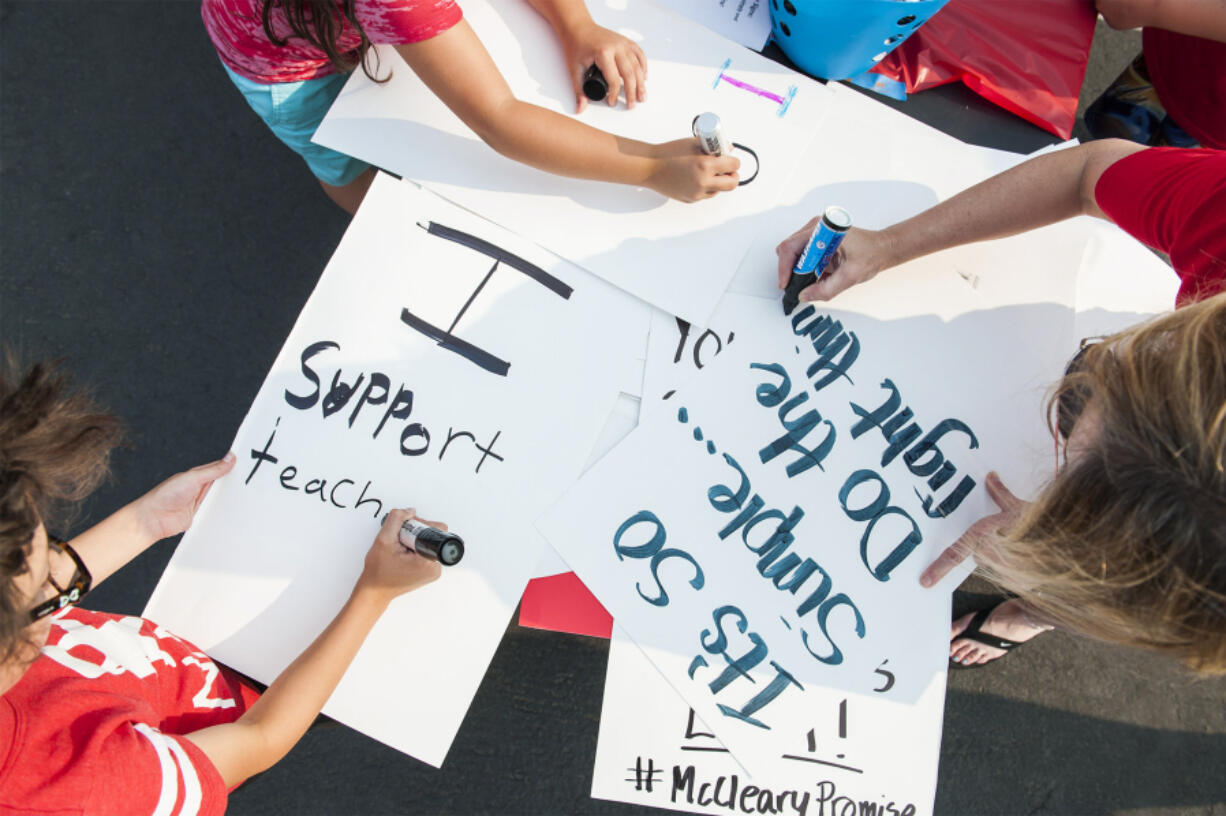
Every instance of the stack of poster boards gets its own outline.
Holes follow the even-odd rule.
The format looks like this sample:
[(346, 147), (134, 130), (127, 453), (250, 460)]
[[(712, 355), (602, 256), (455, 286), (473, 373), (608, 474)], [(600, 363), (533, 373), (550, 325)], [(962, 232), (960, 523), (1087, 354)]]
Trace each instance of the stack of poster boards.
[[(232, 444), (240, 464), (211, 491), (150, 601), (145, 613), (247, 675), (270, 683), (342, 606), (384, 512), (406, 506), (463, 532), (468, 555), (436, 583), (395, 601), (324, 709), (327, 714), (428, 764), (441, 766), (507, 624), (531, 579), (547, 579), (523, 605), (527, 624), (612, 637), (592, 796), (692, 812), (786, 813), (869, 802), (882, 814), (930, 814), (935, 794), (946, 677), (950, 592), (972, 567), (967, 562), (933, 590), (919, 587), (920, 571), (973, 521), (994, 511), (982, 482), (995, 469), (1018, 494), (1032, 494), (1052, 472), (1042, 401), (1080, 336), (1122, 328), (1170, 305), (1177, 282), (1165, 265), (1115, 228), (1083, 218), (1004, 240), (945, 251), (895, 268), (827, 303), (781, 313), (774, 245), (832, 203), (851, 210), (858, 226), (877, 230), (926, 209), (1024, 158), (962, 143), (840, 86), (821, 86), (647, 0), (592, 3), (595, 20), (638, 40), (651, 59), (651, 100), (631, 110), (589, 106), (584, 122), (652, 143), (686, 137), (694, 114), (711, 109), (761, 160), (757, 179), (735, 192), (686, 206), (647, 190), (554, 177), (501, 158), (462, 125), (389, 49), (379, 55), (392, 81), (377, 85), (355, 71), (315, 139), (404, 177), (379, 175), (261, 386)], [(527, 4), (472, 0), (463, 11), (519, 97), (570, 116), (573, 92), (547, 26)], [(435, 692), (426, 708), (404, 693), (403, 678), (429, 676)]]

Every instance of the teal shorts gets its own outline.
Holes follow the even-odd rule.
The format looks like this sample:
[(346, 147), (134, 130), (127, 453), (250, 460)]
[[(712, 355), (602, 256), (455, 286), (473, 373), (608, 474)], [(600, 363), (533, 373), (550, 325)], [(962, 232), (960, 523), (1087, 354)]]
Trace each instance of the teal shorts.
[(315, 143), (310, 140), (347, 79), (346, 74), (334, 74), (306, 81), (267, 84), (254, 81), (236, 73), (223, 64), (227, 74), (246, 99), (249, 105), (281, 141), (301, 156), (317, 179), (331, 186), (343, 186), (352, 182), (371, 165)]

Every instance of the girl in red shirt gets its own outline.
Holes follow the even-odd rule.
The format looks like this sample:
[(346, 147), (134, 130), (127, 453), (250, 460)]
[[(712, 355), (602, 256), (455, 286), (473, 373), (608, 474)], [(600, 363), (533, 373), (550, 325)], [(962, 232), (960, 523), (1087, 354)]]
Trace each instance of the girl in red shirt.
[(438, 578), (440, 565), (409, 552), (398, 544), (398, 530), (413, 511), (393, 510), (375, 540), (348, 601), (321, 635), (260, 696), (237, 675), (149, 620), (82, 610), (73, 606), (84, 594), (153, 543), (186, 530), (212, 482), (232, 470), (234, 454), (175, 476), (67, 543), (49, 536), (42, 521), (52, 518), (57, 505), (83, 499), (106, 474), (109, 454), (118, 440), (118, 424), (79, 393), (69, 393), (61, 377), (42, 364), (13, 379), (0, 371), (0, 814), (57, 813), (126, 814), (222, 814), (228, 790), (284, 757), (311, 724), (379, 616), (394, 597)]
[[(593, 129), (576, 120), (517, 100), (453, 0), (203, 0), (202, 14), (208, 33), (232, 81), (278, 137), (305, 159), (329, 196), (347, 211), (354, 212), (374, 176), (372, 167), (309, 141), (351, 70), (360, 65), (374, 81), (384, 80), (369, 51), (371, 44), (390, 44), (427, 86), (469, 127), (496, 151), (513, 159), (561, 175), (648, 187), (674, 199), (693, 201), (736, 188), (739, 159), (704, 155), (693, 138), (651, 145)], [(614, 106), (622, 93), (629, 108), (646, 99), (646, 59), (641, 49), (627, 38), (596, 25), (581, 0), (528, 0), (557, 30), (574, 85), (578, 111), (587, 103), (581, 88), (584, 72), (594, 63), (608, 82), (607, 102)]]

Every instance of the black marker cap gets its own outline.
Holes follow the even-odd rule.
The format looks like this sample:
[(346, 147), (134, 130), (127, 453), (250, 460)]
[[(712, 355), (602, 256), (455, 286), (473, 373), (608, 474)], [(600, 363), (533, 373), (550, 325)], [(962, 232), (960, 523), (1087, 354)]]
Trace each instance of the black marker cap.
[(584, 95), (592, 101), (599, 101), (605, 99), (608, 94), (608, 83), (600, 69), (596, 64), (592, 64), (584, 74), (582, 87)]
[(420, 555), (438, 561), (445, 566), (454, 566), (462, 559), (465, 551), (463, 540), (457, 535), (429, 527), (425, 527), (418, 531), (415, 541), (415, 550)]
[(438, 551), (438, 560), (445, 566), (452, 566), (458, 563), (463, 557), (465, 551), (463, 541), (457, 536), (453, 536), (441, 544)]

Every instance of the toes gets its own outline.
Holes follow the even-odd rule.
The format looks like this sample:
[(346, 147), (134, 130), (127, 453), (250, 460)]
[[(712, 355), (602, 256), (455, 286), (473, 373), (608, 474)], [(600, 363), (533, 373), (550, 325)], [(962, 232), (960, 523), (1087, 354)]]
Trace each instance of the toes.
[(1004, 652), (996, 653), (999, 651), (968, 640), (960, 640), (953, 643), (950, 652), (950, 660), (965, 666), (978, 665), (989, 662), (1003, 656)]
[(974, 613), (969, 613), (954, 621), (951, 628), (951, 641), (966, 629), (973, 617)]

